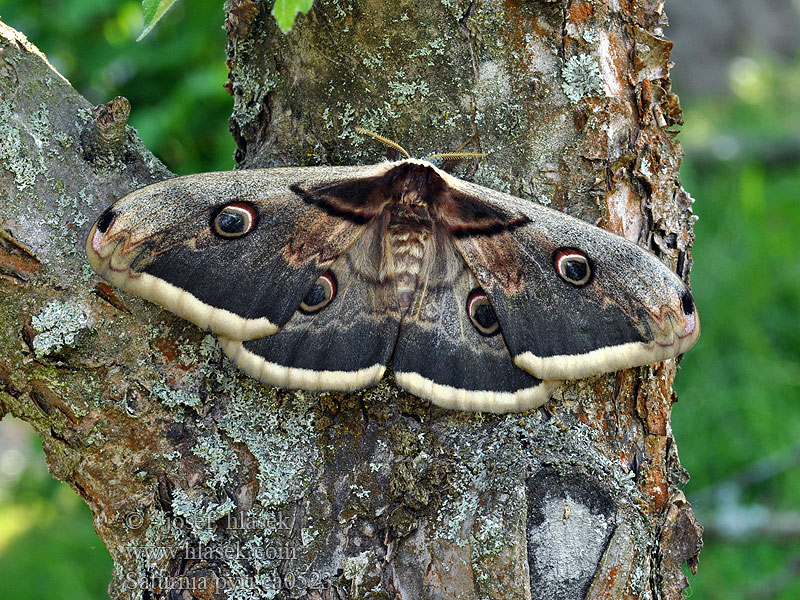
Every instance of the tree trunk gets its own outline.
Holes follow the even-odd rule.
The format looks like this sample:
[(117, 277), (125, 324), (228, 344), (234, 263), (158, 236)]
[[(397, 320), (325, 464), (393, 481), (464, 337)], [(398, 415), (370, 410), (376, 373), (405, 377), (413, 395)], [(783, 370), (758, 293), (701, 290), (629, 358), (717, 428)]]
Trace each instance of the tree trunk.
[[(397, 389), (389, 375), (378, 387), (351, 394), (315, 394), (265, 388), (238, 372), (222, 356), (213, 338), (146, 302), (111, 289), (89, 273), (81, 247), (90, 223), (109, 203), (136, 187), (169, 175), (124, 126), (126, 103), (120, 99), (91, 113), (88, 106), (21, 36), (3, 25), (0, 42), (0, 224), (5, 232), (0, 249), (0, 410), (27, 420), (43, 438), (50, 469), (85, 498), (116, 564), (109, 592), (115, 598), (548, 598), (681, 598), (686, 582), (680, 564), (696, 565), (701, 532), (678, 486), (686, 481), (669, 425), (676, 361), (565, 384), (543, 409), (502, 416), (442, 410)], [(640, 0), (443, 1), (319, 0), (285, 37), (277, 30), (265, 5), (249, 0), (229, 0), (226, 24), (237, 160), (243, 167), (376, 162), (382, 148), (352, 131), (356, 124), (396, 139), (418, 156), (467, 146), (490, 154), (478, 164), (462, 165), (460, 176), (575, 214), (646, 246), (687, 278), (692, 234), (691, 200), (679, 184), (680, 149), (670, 128), (682, 119), (677, 97), (669, 91), (670, 42), (663, 40), (663, 2)]]

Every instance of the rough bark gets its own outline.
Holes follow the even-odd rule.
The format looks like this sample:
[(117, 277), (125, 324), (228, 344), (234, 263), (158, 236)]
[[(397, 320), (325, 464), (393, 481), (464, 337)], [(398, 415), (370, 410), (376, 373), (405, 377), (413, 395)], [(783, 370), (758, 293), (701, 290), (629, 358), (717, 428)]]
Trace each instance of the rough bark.
[[(499, 416), (440, 410), (397, 389), (389, 376), (378, 387), (354, 394), (316, 394), (266, 389), (230, 367), (212, 338), (152, 305), (99, 284), (86, 267), (81, 246), (90, 222), (112, 200), (167, 173), (130, 133), (119, 137), (126, 106), (120, 101), (94, 112), (21, 36), (5, 27), (0, 40), (0, 224), (5, 232), (0, 249), (0, 411), (28, 420), (42, 437), (52, 473), (71, 484), (93, 510), (96, 528), (116, 562), (109, 593), (116, 598), (204, 597), (209, 598), (682, 598), (682, 562), (695, 566), (701, 533), (678, 486), (686, 480), (669, 426), (676, 361), (566, 384), (546, 407), (526, 413)], [(230, 0), (228, 7), (230, 89), (236, 101), (231, 122), (242, 166), (375, 162), (382, 151), (350, 129), (357, 124), (394, 137), (417, 155), (454, 149), (467, 141), (490, 155), (459, 173), (480, 183), (550, 204), (646, 245), (686, 278), (692, 237), (691, 200), (679, 184), (680, 149), (671, 127), (681, 120), (678, 100), (669, 90), (669, 43), (663, 39), (663, 1), (629, 0), (507, 2), (320, 0), (286, 37), (277, 31), (264, 5), (247, 0)]]

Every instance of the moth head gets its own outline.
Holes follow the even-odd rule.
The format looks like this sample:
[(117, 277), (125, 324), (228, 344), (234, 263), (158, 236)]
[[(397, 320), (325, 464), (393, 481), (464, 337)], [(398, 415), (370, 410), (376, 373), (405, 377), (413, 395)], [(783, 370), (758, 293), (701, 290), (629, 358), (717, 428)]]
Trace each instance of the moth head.
[(555, 269), (560, 278), (572, 285), (576, 287), (583, 287), (590, 283), (593, 277), (594, 271), (592, 262), (587, 255), (583, 251), (573, 248), (559, 248), (553, 254), (553, 261)]
[(325, 271), (314, 283), (304, 298), (300, 305), (300, 311), (306, 314), (313, 314), (320, 311), (330, 304), (335, 297), (337, 292), (337, 283), (334, 274), (330, 271)]
[(232, 239), (241, 237), (251, 232), (257, 226), (258, 216), (256, 210), (251, 204), (243, 202), (236, 202), (222, 205), (213, 213), (211, 221), (211, 229), (218, 236), (227, 239)]
[(484, 336), (492, 336), (500, 333), (500, 325), (496, 315), (484, 291), (479, 288), (475, 288), (468, 295), (466, 306), (467, 313), (473, 325), (480, 334)]

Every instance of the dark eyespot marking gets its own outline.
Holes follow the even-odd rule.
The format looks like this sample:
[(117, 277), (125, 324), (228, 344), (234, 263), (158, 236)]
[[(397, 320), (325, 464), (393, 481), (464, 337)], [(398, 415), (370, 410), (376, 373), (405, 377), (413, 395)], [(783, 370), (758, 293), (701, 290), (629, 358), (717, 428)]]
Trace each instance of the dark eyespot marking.
[(500, 332), (500, 326), (495, 313), (484, 291), (479, 288), (475, 288), (468, 295), (466, 306), (467, 313), (473, 325), (481, 335), (488, 336), (493, 336)]
[(588, 284), (592, 280), (593, 274), (593, 269), (591, 261), (585, 253), (574, 248), (560, 248), (554, 252), (553, 259), (556, 271), (561, 278), (567, 282), (577, 287), (582, 287)]
[(304, 298), (300, 305), (300, 311), (306, 314), (313, 314), (323, 309), (335, 298), (337, 291), (337, 285), (335, 277), (331, 271), (325, 271), (316, 281)]
[(681, 294), (681, 303), (683, 311), (685, 315), (692, 315), (694, 312), (694, 303), (692, 295), (687, 289)]
[(252, 231), (255, 227), (257, 223), (257, 214), (255, 208), (249, 204), (242, 202), (238, 202), (225, 205), (216, 212), (212, 220), (212, 229), (218, 236), (229, 239), (241, 237)]
[(110, 206), (103, 212), (97, 221), (97, 225), (96, 229), (102, 234), (106, 234), (105, 233), (111, 225), (116, 215)]

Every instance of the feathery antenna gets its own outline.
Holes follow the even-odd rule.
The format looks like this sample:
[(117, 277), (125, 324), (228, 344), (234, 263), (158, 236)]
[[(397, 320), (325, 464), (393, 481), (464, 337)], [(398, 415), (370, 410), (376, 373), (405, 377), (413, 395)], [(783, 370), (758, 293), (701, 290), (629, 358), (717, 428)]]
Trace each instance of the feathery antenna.
[(392, 140), (374, 132), (357, 126), (353, 128), (356, 132), (370, 136), (387, 145), (399, 151), (404, 154), (407, 158), (411, 158), (410, 154), (401, 146), (397, 143)]
[[(489, 153), (481, 152), (463, 152), (458, 151), (454, 152), (433, 154), (425, 158), (427, 160), (438, 159), (447, 160), (458, 160), (468, 158), (481, 158), (486, 157)], [(392, 140), (370, 130), (355, 126), (354, 130), (359, 133), (372, 137), (404, 154), (407, 158), (411, 158), (410, 154), (401, 146)], [(463, 148), (469, 142), (465, 142), (461, 147)]]
[(430, 160), (438, 158), (445, 160), (458, 160), (466, 158), (482, 158), (488, 156), (488, 153), (482, 152), (453, 152), (451, 153), (440, 153), (428, 156), (425, 160)]

